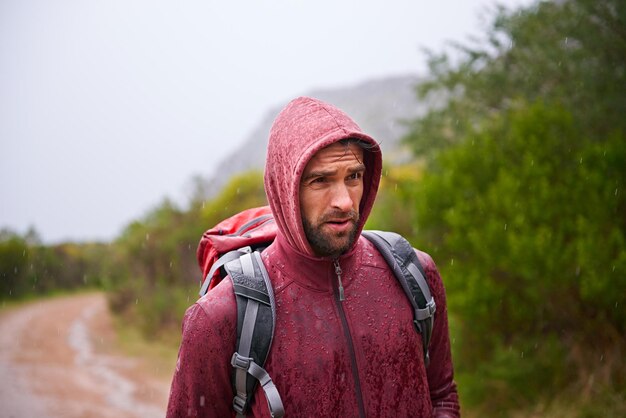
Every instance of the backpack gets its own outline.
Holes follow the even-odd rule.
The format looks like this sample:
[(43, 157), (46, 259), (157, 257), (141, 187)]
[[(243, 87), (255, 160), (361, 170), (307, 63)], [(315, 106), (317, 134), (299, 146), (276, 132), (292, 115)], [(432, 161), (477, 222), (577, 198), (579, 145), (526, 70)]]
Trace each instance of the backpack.
[[(272, 242), (276, 235), (277, 229), (270, 208), (265, 206), (246, 210), (223, 221), (203, 234), (196, 255), (204, 277), (200, 292), (201, 297), (218, 284), (221, 279), (229, 275), (232, 281), (237, 303), (237, 338), (235, 351), (232, 357), (234, 398), (233, 407), (239, 417), (244, 417), (259, 381), (265, 393), (271, 415), (275, 417), (283, 417), (284, 409), (279, 393), (271, 378), (263, 367), (270, 350), (275, 328), (275, 301), (269, 276), (262, 261), (260, 252)], [(436, 307), (425, 277), (424, 271), (411, 244), (399, 234), (381, 231), (363, 231), (362, 235), (375, 245), (394, 273), (414, 310), (414, 324), (417, 332), (422, 335), (425, 365), (429, 363), (428, 347), (432, 332)]]

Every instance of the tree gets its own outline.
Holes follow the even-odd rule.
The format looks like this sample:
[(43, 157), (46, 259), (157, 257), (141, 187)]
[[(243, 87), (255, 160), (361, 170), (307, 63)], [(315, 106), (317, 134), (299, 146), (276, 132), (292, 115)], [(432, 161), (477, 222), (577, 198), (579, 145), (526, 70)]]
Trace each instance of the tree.
[(465, 54), (456, 64), (445, 54), (431, 56), (432, 80), (418, 88), (419, 95), (443, 93), (449, 101), (415, 122), (406, 140), (425, 163), (424, 180), (419, 183), (414, 210), (417, 214), (418, 244), (432, 252), (443, 272), (449, 296), (451, 319), (459, 340), (454, 351), (464, 400), (487, 414), (535, 403), (547, 405), (563, 387), (571, 393), (568, 398), (584, 404), (578, 413), (593, 416), (622, 415), (626, 402), (602, 402), (602, 395), (616, 400), (626, 390), (625, 295), (626, 281), (626, 167), (626, 94), (626, 3), (615, 0), (574, 0), (543, 3), (514, 12), (500, 8), (487, 35), (488, 45), (458, 46)]
[(18, 298), (30, 292), (29, 285), (27, 278), (29, 259), (29, 250), (25, 240), (10, 231), (4, 230), (0, 232), (0, 300), (4, 301)]
[(454, 45), (461, 56), (457, 63), (447, 54), (429, 52), (430, 81), (418, 86), (418, 93), (423, 99), (429, 95), (442, 95), (448, 98), (446, 104), (414, 122), (407, 140), (418, 156), (429, 156), (461, 140), (477, 126), (507, 110), (540, 100), (560, 104), (571, 112), (576, 128), (587, 133), (588, 139), (607, 138), (609, 133), (618, 130), (626, 133), (626, 120), (623, 116), (626, 100), (623, 87), (626, 83), (626, 3), (620, 0), (570, 0), (555, 2), (541, 2), (529, 8), (512, 11), (499, 7), (485, 39), (479, 39), (476, 45)]
[[(522, 405), (550, 388), (558, 388), (577, 375), (588, 376), (601, 370), (605, 380), (596, 384), (625, 384), (623, 354), (626, 348), (622, 336), (626, 334), (626, 311), (616, 308), (626, 303), (626, 260), (626, 199), (621, 191), (626, 183), (626, 136), (616, 133), (601, 141), (584, 141), (570, 114), (558, 106), (538, 103), (505, 114), (452, 148), (442, 152), (436, 160), (438, 169), (427, 173), (419, 187), (422, 198), (418, 203), (418, 223), (425, 226), (426, 247), (435, 249), (435, 259), (450, 260), (443, 265), (451, 308), (460, 322), (462, 346), (456, 353), (461, 371), (483, 376), (483, 391), (478, 400), (506, 380)], [(496, 367), (500, 361), (506, 372)]]

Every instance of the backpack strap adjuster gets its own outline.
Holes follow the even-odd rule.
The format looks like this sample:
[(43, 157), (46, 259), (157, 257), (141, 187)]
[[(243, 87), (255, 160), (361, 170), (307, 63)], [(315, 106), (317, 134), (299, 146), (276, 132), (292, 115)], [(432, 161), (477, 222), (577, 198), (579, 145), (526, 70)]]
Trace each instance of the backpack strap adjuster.
[[(284, 407), (276, 386), (265, 369), (257, 364), (252, 358), (242, 356), (235, 352), (231, 359), (231, 365), (235, 368), (244, 370), (259, 381), (265, 394), (271, 417), (282, 417), (284, 414)], [(246, 397), (246, 393), (240, 393), (239, 390), (233, 400), (233, 407), (239, 415), (243, 415), (248, 403)]]
[(432, 318), (433, 316), (436, 311), (436, 305), (433, 298), (431, 298), (431, 300), (427, 302), (426, 306), (424, 308), (420, 309), (415, 309), (415, 320), (420, 322)]
[(234, 352), (232, 357), (231, 358), (231, 365), (236, 368), (241, 369), (248, 371), (249, 367), (250, 367), (250, 363), (254, 361), (252, 358), (248, 357), (244, 357), (240, 355), (236, 352)]
[(238, 395), (236, 395), (233, 399), (233, 409), (237, 412), (238, 416), (243, 415), (244, 415), (244, 411), (247, 403), (246, 400)]

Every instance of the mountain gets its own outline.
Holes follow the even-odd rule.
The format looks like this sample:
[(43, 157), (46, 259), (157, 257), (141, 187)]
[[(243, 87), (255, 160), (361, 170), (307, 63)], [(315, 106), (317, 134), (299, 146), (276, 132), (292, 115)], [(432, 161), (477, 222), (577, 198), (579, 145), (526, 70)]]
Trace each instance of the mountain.
[[(383, 150), (383, 158), (386, 163), (398, 163), (407, 159), (410, 153), (399, 141), (409, 129), (405, 122), (422, 115), (432, 106), (432, 101), (418, 101), (414, 88), (420, 79), (413, 75), (407, 75), (367, 81), (351, 87), (313, 91), (305, 95), (323, 100), (340, 108), (353, 118), (361, 128), (379, 142)], [(269, 133), (273, 121), (284, 105), (270, 110), (259, 124), (250, 134), (241, 146), (218, 165), (215, 172), (220, 174), (209, 181), (209, 193), (217, 192), (233, 175), (252, 169), (263, 170), (265, 161)]]

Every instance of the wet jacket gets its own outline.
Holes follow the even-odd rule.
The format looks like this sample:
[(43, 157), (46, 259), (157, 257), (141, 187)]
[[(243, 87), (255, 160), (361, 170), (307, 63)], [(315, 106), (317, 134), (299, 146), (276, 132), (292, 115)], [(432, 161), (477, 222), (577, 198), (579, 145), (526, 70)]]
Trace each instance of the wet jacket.
[[(405, 294), (383, 258), (369, 241), (361, 237), (338, 260), (342, 282), (345, 290), (345, 300), (339, 301), (337, 269), (332, 259), (315, 256), (305, 237), (300, 214), (299, 199), (300, 176), (311, 157), (322, 148), (344, 138), (357, 138), (370, 144), (365, 154), (364, 192), (360, 204), (359, 233), (371, 210), (377, 191), (382, 165), (380, 149), (375, 141), (364, 133), (347, 115), (332, 106), (313, 99), (300, 98), (291, 102), (276, 119), (271, 132), (265, 175), (265, 189), (279, 230), (276, 240), (263, 253), (263, 261), (269, 272), (276, 298), (276, 328), (271, 350), (265, 367), (279, 390), (287, 417), (454, 417), (459, 415), (458, 399), (453, 377), (444, 288), (434, 263), (428, 255), (418, 251), (437, 309), (430, 349), (431, 363), (427, 368), (424, 363), (421, 337), (414, 328), (412, 310)], [(168, 417), (226, 417), (234, 414), (232, 407), (233, 394), (231, 358), (236, 340), (236, 303), (231, 281), (225, 279), (187, 311), (183, 325), (183, 336), (168, 406)], [(258, 387), (248, 415), (270, 417), (263, 391)]]

